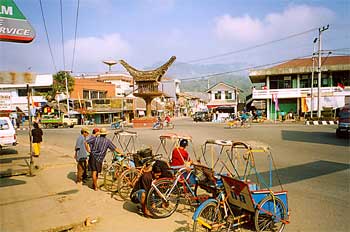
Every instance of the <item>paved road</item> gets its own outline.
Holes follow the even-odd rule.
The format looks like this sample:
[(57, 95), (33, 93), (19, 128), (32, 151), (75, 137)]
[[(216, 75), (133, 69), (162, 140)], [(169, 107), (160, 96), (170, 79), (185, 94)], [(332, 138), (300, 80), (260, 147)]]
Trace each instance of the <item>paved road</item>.
[[(279, 175), (284, 188), (288, 190), (289, 204), (291, 216), (291, 224), (287, 226), (285, 231), (350, 231), (348, 219), (349, 211), (349, 153), (349, 140), (335, 138), (335, 126), (307, 126), (299, 124), (254, 124), (248, 129), (224, 129), (224, 124), (204, 123), (195, 123), (189, 119), (175, 120), (175, 129), (166, 131), (156, 131), (148, 129), (130, 129), (138, 133), (136, 146), (151, 145), (155, 151), (159, 143), (159, 135), (165, 133), (175, 133), (188, 134), (192, 136), (196, 154), (200, 156), (200, 145), (204, 143), (206, 139), (218, 139), (242, 141), (258, 141), (270, 146)], [(190, 212), (177, 213), (170, 218), (161, 220), (153, 220), (145, 219), (136, 214), (134, 205), (116, 200), (105, 192), (95, 192), (85, 186), (77, 188), (74, 183), (75, 171), (74, 161), (72, 157), (75, 140), (79, 133), (79, 128), (68, 129), (44, 129), (43, 155), (34, 162), (42, 168), (35, 177), (31, 178), (22, 176), (0, 179), (1, 196), (0, 211), (2, 217), (0, 231), (37, 231), (81, 221), (86, 217), (99, 217), (101, 221), (89, 229), (93, 231), (111, 231), (110, 228), (116, 228), (120, 231), (187, 231), (191, 227)], [(20, 131), (18, 135), (22, 144), (18, 146), (18, 157), (25, 155), (28, 150), (26, 131)], [(265, 156), (256, 156), (257, 163), (265, 163)], [(32, 204), (38, 204), (39, 208), (33, 209)], [(26, 218), (26, 209), (31, 213)], [(259, 170), (265, 173), (266, 169), (263, 167)], [(1, 158), (8, 156), (2, 152)]]

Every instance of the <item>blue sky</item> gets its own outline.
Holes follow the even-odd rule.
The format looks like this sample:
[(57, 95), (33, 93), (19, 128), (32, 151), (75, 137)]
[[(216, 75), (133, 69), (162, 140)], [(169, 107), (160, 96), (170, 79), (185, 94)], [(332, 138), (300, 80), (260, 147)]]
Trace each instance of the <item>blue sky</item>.
[[(78, 0), (63, 0), (63, 15), (65, 58), (65, 66), (63, 62), (60, 16), (60, 0), (42, 0), (47, 27), (55, 62), (58, 70), (71, 70), (75, 73), (93, 73), (106, 71), (107, 67), (101, 61), (109, 59), (117, 60), (123, 59), (135, 67), (140, 69), (164, 62), (172, 55), (177, 56), (177, 62), (186, 62), (238, 50), (285, 37), (329, 24), (330, 28), (323, 35), (323, 49), (350, 48), (350, 0), (320, 1), (305, 1), (263, 0), (259, 1), (239, 0), (104, 0), (80, 0), (80, 4), (75, 61), (72, 67), (76, 8)], [(0, 42), (0, 71), (24, 71), (29, 70), (39, 73), (51, 73), (55, 71), (49, 50), (40, 9), (39, 0), (16, 0), (14, 1), (36, 30), (36, 38), (31, 44)], [(248, 67), (312, 54), (313, 45), (311, 40), (319, 34), (316, 30), (292, 38), (247, 51), (198, 62), (195, 64), (232, 63), (242, 63)], [(349, 54), (349, 50), (339, 50), (336, 54)], [(119, 64), (112, 68), (116, 71), (124, 70)]]

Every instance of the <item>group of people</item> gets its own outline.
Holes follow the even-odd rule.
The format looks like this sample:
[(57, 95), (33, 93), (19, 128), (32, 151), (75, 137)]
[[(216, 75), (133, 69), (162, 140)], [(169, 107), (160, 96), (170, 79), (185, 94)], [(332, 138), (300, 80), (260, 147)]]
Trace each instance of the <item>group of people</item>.
[[(121, 155), (121, 151), (114, 145), (112, 141), (107, 138), (107, 131), (104, 127), (100, 129), (96, 128), (92, 130), (92, 135), (90, 135), (88, 128), (82, 128), (80, 136), (77, 138), (75, 148), (75, 159), (77, 163), (77, 174), (76, 183), (81, 184), (87, 180), (88, 176), (88, 171), (91, 171), (91, 175), (93, 183), (92, 187), (96, 192), (98, 189), (97, 183), (98, 175), (102, 170), (102, 165), (108, 149), (116, 152)], [(179, 142), (179, 146), (173, 149), (170, 164), (164, 161), (158, 160), (152, 164), (152, 168), (148, 171), (143, 173), (136, 183), (131, 193), (130, 197), (134, 203), (140, 203), (143, 214), (147, 217), (151, 217), (152, 216), (146, 206), (146, 196), (151, 187), (153, 180), (163, 177), (168, 177), (172, 176), (170, 169), (178, 169), (191, 164), (190, 156), (186, 149), (189, 140), (183, 139)]]
[(74, 157), (77, 162), (77, 176), (76, 183), (81, 184), (86, 181), (87, 177), (88, 177), (87, 172), (88, 170), (91, 171), (91, 175), (93, 183), (92, 188), (96, 191), (98, 190), (97, 179), (98, 179), (98, 175), (102, 170), (102, 165), (108, 149), (112, 151), (117, 152), (117, 154), (121, 154), (121, 151), (115, 146), (111, 140), (107, 138), (107, 132), (106, 128), (94, 128), (90, 137), (88, 128), (82, 128), (80, 136), (77, 138), (75, 148), (75, 155)]
[(156, 123), (153, 126), (153, 128), (158, 128), (158, 127), (162, 128), (167, 126), (170, 122), (171, 124), (171, 119), (169, 115), (166, 115), (163, 121), (162, 119), (159, 115), (157, 118), (157, 119)]

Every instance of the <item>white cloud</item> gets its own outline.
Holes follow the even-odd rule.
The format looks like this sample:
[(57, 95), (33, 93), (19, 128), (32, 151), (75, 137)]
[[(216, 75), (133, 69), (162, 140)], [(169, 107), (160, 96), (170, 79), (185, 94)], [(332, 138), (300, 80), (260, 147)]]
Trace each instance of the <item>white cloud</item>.
[[(105, 35), (101, 37), (92, 37), (78, 38), (76, 43), (75, 70), (86, 70), (88, 71), (96, 67), (96, 64), (102, 64), (102, 60), (111, 59), (117, 60), (121, 58), (129, 55), (131, 50), (129, 43), (122, 38), (117, 32), (113, 34)], [(69, 40), (65, 46), (67, 51), (73, 51), (74, 40)]]
[(284, 10), (284, 11), (276, 13), (271, 13), (267, 15), (262, 19), (255, 18), (251, 16), (247, 15), (240, 17), (234, 17), (226, 14), (215, 19), (215, 34), (220, 40), (225, 41), (246, 43), (257, 42), (262, 40), (266, 41), (275, 38), (280, 38), (288, 34), (301, 32), (315, 27), (319, 27), (326, 24), (330, 24), (335, 19), (335, 13), (327, 8), (321, 7), (314, 7), (306, 5), (291, 5)]

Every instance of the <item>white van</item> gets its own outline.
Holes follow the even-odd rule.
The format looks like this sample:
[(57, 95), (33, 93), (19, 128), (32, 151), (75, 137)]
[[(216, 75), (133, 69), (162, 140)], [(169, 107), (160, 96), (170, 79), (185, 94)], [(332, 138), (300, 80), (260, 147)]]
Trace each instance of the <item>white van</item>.
[(16, 132), (13, 126), (9, 117), (0, 117), (0, 150), (4, 147), (9, 146), (13, 146), (17, 145), (17, 141)]

